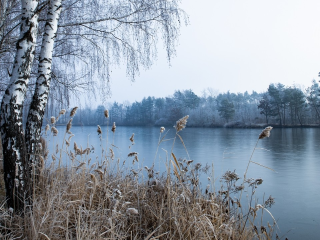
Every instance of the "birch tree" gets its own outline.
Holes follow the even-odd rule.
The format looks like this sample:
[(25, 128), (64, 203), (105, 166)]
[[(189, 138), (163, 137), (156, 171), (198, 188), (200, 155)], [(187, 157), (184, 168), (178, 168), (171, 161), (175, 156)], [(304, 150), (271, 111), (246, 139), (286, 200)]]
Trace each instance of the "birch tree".
[[(53, 73), (52, 69), (57, 69), (61, 73), (78, 78), (76, 72), (83, 76), (98, 80), (101, 89), (107, 89), (111, 73), (112, 64), (126, 64), (127, 74), (133, 81), (139, 73), (140, 68), (148, 69), (157, 55), (158, 39), (160, 35), (163, 40), (169, 62), (174, 53), (180, 28), (181, 20), (187, 23), (187, 19), (177, 0), (124, 0), (47, 0), (39, 2), (39, 0), (21, 0), (21, 11), (20, 36), (17, 42), (16, 54), (11, 77), (8, 86), (2, 99), (1, 110), (1, 134), (3, 146), (5, 180), (8, 206), (18, 210), (23, 210), (25, 206), (32, 205), (32, 180), (37, 176), (32, 173), (37, 173), (39, 144), (44, 113), (48, 100)], [(31, 67), (36, 65), (33, 60), (36, 53), (38, 64), (36, 82), (24, 132), (22, 121), (23, 106), (30, 77)], [(44, 28), (39, 27), (39, 13), (46, 16)], [(38, 29), (41, 34), (42, 44), (36, 49)], [(58, 25), (58, 18), (62, 22)], [(43, 14), (44, 9), (48, 12)]]
[(0, 121), (2, 142), (3, 146), (4, 166), (4, 178), (5, 182), (8, 206), (21, 210), (24, 208), (24, 204), (29, 198), (31, 190), (30, 185), (31, 180), (26, 157), (27, 153), (22, 122), (23, 105), (28, 84), (30, 77), (31, 66), (33, 62), (38, 24), (38, 14), (37, 12), (38, 0), (24, 0), (21, 5), (22, 9), (22, 13), (20, 27), (20, 36), (17, 42), (16, 54), (12, 71), (12, 75), (9, 83), (2, 100)]
[(52, 69), (52, 59), (54, 43), (58, 27), (58, 21), (62, 8), (62, 0), (51, 0), (49, 4), (46, 23), (44, 32), (42, 42), (41, 50), (39, 60), (38, 73), (35, 90), (33, 96), (28, 115), (27, 119), (25, 135), (27, 152), (32, 154), (27, 155), (28, 159), (29, 169), (32, 169), (32, 166), (35, 166), (35, 171), (37, 174), (39, 168), (38, 163), (39, 165), (38, 154), (43, 146), (39, 146), (41, 134), (41, 128), (50, 88)]

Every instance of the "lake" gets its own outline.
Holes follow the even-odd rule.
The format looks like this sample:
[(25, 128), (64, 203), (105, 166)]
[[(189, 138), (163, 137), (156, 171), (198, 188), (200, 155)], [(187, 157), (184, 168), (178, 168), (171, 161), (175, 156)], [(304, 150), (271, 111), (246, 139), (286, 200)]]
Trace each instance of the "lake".
[[(313, 239), (319, 239), (320, 215), (320, 128), (287, 128), (283, 129), (272, 129), (270, 138), (260, 139), (253, 155), (252, 160), (275, 171), (251, 163), (246, 178), (260, 178), (264, 180), (257, 190), (256, 196), (261, 204), (263, 197), (267, 199), (271, 194), (275, 199), (275, 204), (269, 209), (277, 221), (280, 228), (279, 236), (290, 240)], [(208, 164), (213, 167), (214, 178), (218, 184), (223, 173), (228, 170), (235, 171), (242, 178), (259, 135), (262, 129), (237, 129), (215, 128), (186, 128), (179, 133), (184, 140), (185, 148), (178, 137), (172, 150), (178, 158), (194, 159), (194, 163)], [(94, 146), (97, 159), (101, 156), (101, 142), (104, 147), (113, 143), (114, 147), (115, 157), (127, 162), (128, 166), (135, 168), (150, 166), (155, 162), (155, 168), (162, 172), (166, 170), (165, 165), (167, 156), (164, 148), (170, 154), (176, 129), (171, 127), (165, 138), (170, 140), (162, 142), (156, 155), (160, 132), (158, 127), (117, 127), (114, 135), (111, 131), (111, 127), (102, 126), (102, 140), (99, 139), (96, 127), (81, 127), (73, 126), (71, 130), (75, 136), (71, 139), (84, 148)], [(58, 138), (48, 137), (50, 149), (63, 138), (65, 127), (57, 127), (59, 131)], [(132, 158), (127, 158), (128, 152), (138, 152), (139, 162), (132, 166)], [(208, 184), (207, 175), (201, 179), (203, 189)], [(132, 145), (129, 139), (134, 132), (135, 145)]]

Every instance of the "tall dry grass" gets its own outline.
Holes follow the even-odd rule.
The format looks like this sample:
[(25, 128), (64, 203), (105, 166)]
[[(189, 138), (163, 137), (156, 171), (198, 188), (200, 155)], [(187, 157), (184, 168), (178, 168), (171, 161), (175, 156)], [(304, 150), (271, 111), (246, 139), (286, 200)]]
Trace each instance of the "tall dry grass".
[[(213, 186), (209, 186), (205, 189), (201, 189), (199, 184), (200, 174), (208, 173), (210, 167), (195, 163), (189, 159), (177, 159), (173, 152), (173, 146), (166, 162), (167, 172), (161, 175), (155, 173), (154, 165), (134, 170), (122, 166), (115, 158), (113, 149), (114, 145), (107, 142), (104, 146), (111, 147), (103, 151), (99, 160), (92, 164), (91, 155), (92, 149), (79, 147), (76, 143), (70, 148), (71, 127), (71, 120), (67, 127), (63, 142), (51, 155), (51, 159), (46, 160), (48, 166), (42, 169), (34, 193), (33, 210), (20, 215), (7, 208), (4, 201), (0, 207), (0, 239), (155, 239), (273, 239), (275, 227), (273, 222), (265, 226), (257, 224), (257, 213), (264, 210), (273, 204), (272, 198), (261, 204), (250, 202), (250, 208), (243, 207), (237, 198), (244, 188), (251, 189), (251, 198), (254, 194), (256, 188), (262, 183), (262, 179), (245, 179), (244, 184), (236, 185), (239, 178), (235, 172), (226, 172), (221, 178), (222, 184), (219, 191), (215, 191)], [(183, 142), (182, 138), (178, 133), (186, 126), (187, 116), (176, 122), (176, 136)], [(58, 135), (53, 120), (47, 129), (52, 129), (52, 135)], [(164, 128), (160, 128), (159, 146), (165, 138)], [(127, 155), (133, 159), (133, 163), (139, 160), (136, 152), (132, 152)], [(108, 140), (108, 132), (104, 134), (99, 126), (97, 131), (101, 142), (103, 133)], [(68, 166), (62, 165), (62, 158), (68, 158)], [(112, 124), (112, 135), (116, 134), (115, 122)], [(47, 151), (43, 150), (43, 157), (48, 156)], [(129, 140), (134, 144), (134, 134)], [(75, 109), (71, 113), (71, 118), (75, 115)]]

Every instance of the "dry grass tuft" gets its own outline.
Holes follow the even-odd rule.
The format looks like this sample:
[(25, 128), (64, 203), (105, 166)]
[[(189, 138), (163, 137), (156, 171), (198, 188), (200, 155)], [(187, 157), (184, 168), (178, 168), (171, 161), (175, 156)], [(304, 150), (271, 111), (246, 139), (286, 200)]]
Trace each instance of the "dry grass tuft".
[(161, 239), (251, 239), (254, 234), (248, 230), (240, 232), (239, 223), (231, 221), (224, 202), (216, 196), (204, 196), (186, 186), (170, 180), (166, 177), (147, 182), (137, 183), (136, 176), (130, 174), (119, 176), (105, 172), (105, 165), (102, 170), (96, 169), (90, 172), (84, 163), (74, 171), (66, 169), (47, 169), (42, 177), (42, 181), (38, 183), (36, 194), (33, 205), (33, 213), (27, 213), (24, 217), (12, 214), (3, 205), (0, 209), (1, 219), (1, 224), (0, 228), (2, 236), (9, 240), (19, 237), (23, 239), (43, 239), (43, 234), (52, 240), (57, 239), (144, 239), (148, 236), (155, 237), (162, 235)]
[[(198, 163), (192, 166), (192, 160), (178, 159), (172, 152), (174, 170), (174, 174), (167, 173), (160, 175), (154, 172), (154, 166), (137, 169), (126, 169), (122, 167), (111, 168), (114, 157), (113, 145), (110, 146), (110, 154), (101, 156), (101, 163), (90, 164), (90, 147), (84, 150), (75, 143), (73, 151), (66, 144), (65, 156), (72, 165), (68, 167), (55, 167), (53, 163), (58, 157), (51, 153), (52, 158), (51, 165), (42, 171), (40, 179), (36, 184), (33, 206), (33, 211), (19, 215), (6, 208), (4, 202), (0, 207), (0, 239), (147, 239), (271, 239), (274, 230), (273, 226), (259, 226), (255, 224), (257, 217), (257, 212), (264, 210), (275, 202), (271, 195), (264, 204), (253, 204), (247, 211), (241, 208), (240, 202), (232, 194), (243, 190), (236, 185), (239, 178), (235, 172), (226, 172), (222, 177), (223, 183), (219, 192), (211, 191), (209, 185), (204, 193), (199, 187), (200, 172), (208, 173), (208, 167)], [(254, 195), (256, 187), (262, 183), (262, 179), (248, 179), (245, 183)], [(176, 127), (177, 132), (184, 129), (188, 115), (178, 121)], [(136, 152), (130, 152), (127, 157), (134, 157), (138, 161)], [(167, 165), (171, 160), (167, 159)]]

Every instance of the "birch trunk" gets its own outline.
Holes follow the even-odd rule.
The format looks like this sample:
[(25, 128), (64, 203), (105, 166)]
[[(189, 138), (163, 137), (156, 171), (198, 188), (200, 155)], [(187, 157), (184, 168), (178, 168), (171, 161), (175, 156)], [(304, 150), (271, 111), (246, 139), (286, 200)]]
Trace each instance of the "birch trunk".
[(51, 0), (49, 4), (46, 23), (42, 43), (39, 61), (38, 74), (35, 91), (33, 97), (28, 115), (26, 127), (26, 145), (28, 153), (28, 162), (31, 170), (34, 165), (34, 171), (36, 180), (39, 173), (39, 169), (41, 165), (41, 161), (39, 161), (39, 154), (41, 150), (40, 141), (41, 128), (50, 88), (51, 77), (52, 61), (53, 49), (57, 31), (58, 27), (58, 20), (61, 12), (62, 6), (62, 0)]
[(38, 14), (36, 11), (38, 4), (38, 0), (22, 0), (22, 13), (20, 29), (20, 36), (16, 45), (17, 49), (11, 78), (2, 100), (1, 107), (0, 125), (3, 148), (4, 177), (6, 190), (7, 202), (8, 206), (16, 210), (21, 211), (30, 204), (29, 200), (32, 192), (30, 188), (30, 179), (27, 161), (27, 155), (22, 120), (23, 104), (27, 87), (29, 81), (31, 68), (34, 57), (35, 46), (38, 27)]

